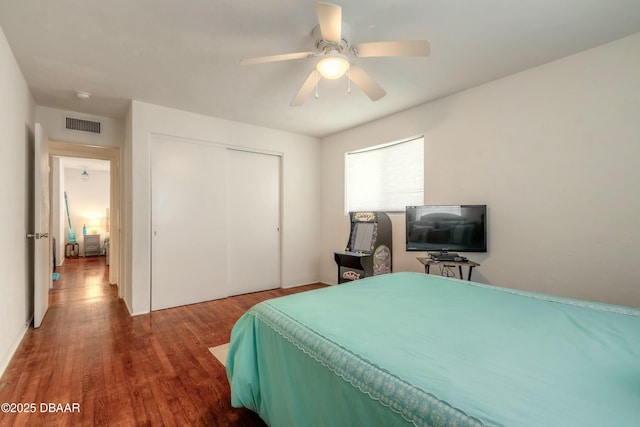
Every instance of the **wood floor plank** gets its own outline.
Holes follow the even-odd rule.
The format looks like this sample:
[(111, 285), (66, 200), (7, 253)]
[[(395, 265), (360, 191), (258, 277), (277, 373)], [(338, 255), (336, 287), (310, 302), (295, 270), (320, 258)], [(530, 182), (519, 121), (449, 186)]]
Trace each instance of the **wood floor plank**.
[[(146, 315), (131, 317), (124, 303), (118, 297), (117, 287), (108, 284), (108, 268), (101, 257), (66, 259), (65, 265), (57, 270), (61, 275), (50, 292), (49, 310), (40, 329), (28, 331), (0, 381), (0, 402), (36, 403), (36, 413), (0, 413), (0, 426), (69, 426), (86, 425), (109, 426), (265, 426), (259, 417), (250, 411), (231, 407), (229, 387), (225, 369), (207, 349), (228, 342), (233, 325), (248, 308), (262, 300), (324, 287), (318, 284), (288, 289), (278, 289), (154, 312)], [(75, 404), (79, 404), (80, 413), (57, 413), (49, 409), (51, 404)]]

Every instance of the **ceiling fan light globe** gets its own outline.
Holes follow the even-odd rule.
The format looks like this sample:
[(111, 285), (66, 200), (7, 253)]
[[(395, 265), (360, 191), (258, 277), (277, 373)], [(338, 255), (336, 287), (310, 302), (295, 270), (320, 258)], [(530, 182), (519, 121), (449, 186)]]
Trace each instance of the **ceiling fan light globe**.
[(334, 56), (329, 56), (322, 59), (317, 63), (316, 67), (318, 71), (324, 78), (331, 79), (336, 79), (342, 77), (348, 70), (350, 65), (347, 59), (341, 56), (336, 55)]

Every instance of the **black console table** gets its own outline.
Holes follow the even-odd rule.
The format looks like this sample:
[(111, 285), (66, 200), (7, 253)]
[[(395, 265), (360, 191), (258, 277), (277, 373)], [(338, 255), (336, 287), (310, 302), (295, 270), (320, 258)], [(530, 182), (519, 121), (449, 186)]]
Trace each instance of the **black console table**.
[(417, 257), (417, 260), (424, 265), (425, 270), (425, 274), (429, 274), (430, 266), (456, 267), (457, 265), (460, 275), (460, 279), (464, 279), (462, 269), (463, 265), (468, 267), (468, 273), (467, 280), (470, 281), (472, 272), (474, 267), (480, 266), (480, 264), (473, 261), (439, 261), (433, 258), (425, 257)]

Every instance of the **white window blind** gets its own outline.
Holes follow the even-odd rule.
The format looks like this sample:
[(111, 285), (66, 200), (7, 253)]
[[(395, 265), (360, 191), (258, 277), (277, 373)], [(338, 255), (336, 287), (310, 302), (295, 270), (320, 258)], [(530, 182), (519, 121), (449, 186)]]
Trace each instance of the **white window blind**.
[(363, 211), (367, 210), (393, 212), (404, 211), (407, 205), (422, 205), (424, 201), (424, 138), (420, 137), (410, 140), (365, 150), (347, 153), (346, 160), (346, 203), (347, 211)]

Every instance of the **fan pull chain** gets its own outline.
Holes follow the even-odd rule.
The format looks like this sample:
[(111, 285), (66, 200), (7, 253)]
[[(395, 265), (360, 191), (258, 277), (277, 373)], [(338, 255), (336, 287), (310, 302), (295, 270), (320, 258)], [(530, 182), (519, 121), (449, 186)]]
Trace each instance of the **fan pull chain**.
[(318, 86), (319, 80), (318, 73), (316, 73), (315, 78), (316, 76), (315, 93), (315, 98), (319, 98)]
[(351, 82), (350, 73), (351, 67), (349, 67), (347, 72), (348, 74), (348, 88), (347, 93), (350, 94), (351, 92)]

